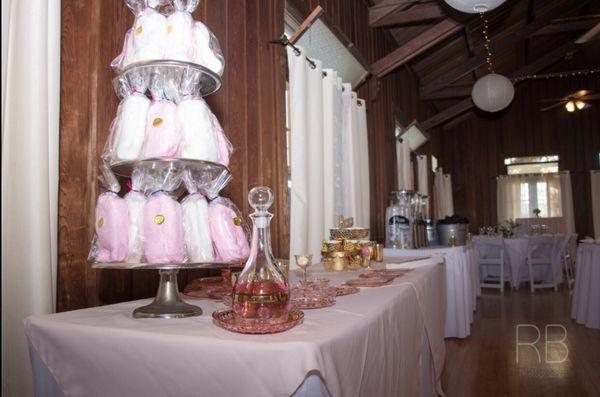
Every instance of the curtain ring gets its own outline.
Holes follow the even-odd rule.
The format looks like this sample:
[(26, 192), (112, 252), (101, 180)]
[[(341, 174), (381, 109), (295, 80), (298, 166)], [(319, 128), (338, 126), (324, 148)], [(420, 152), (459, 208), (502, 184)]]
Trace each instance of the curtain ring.
[(296, 56), (300, 56), (301, 55), (301, 51), (298, 48), (294, 47), (293, 48), (294, 53)]
[(328, 75), (326, 71), (322, 71), (322, 76), (325, 77)]
[(314, 70), (315, 68), (316, 70), (316, 64), (314, 62), (310, 61), (309, 62), (309, 67)]

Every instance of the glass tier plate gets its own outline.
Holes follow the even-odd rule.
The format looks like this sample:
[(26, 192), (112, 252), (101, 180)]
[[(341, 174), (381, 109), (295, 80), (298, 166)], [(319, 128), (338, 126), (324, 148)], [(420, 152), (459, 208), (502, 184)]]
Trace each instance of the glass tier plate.
[(91, 263), (92, 268), (105, 269), (137, 270), (172, 270), (209, 268), (216, 269), (233, 266), (239, 266), (242, 262), (232, 262), (228, 263), (224, 262), (190, 263), (132, 263), (116, 262), (112, 263), (106, 262), (95, 262)]
[(372, 270), (367, 270), (358, 276), (362, 278), (385, 277), (400, 277), (409, 272), (412, 269), (370, 269)]
[(215, 311), (212, 315), (214, 324), (229, 331), (244, 334), (268, 334), (286, 331), (302, 323), (304, 318), (304, 313), (300, 310), (296, 309), (292, 309), (289, 314), (287, 321), (275, 324), (265, 323), (265, 324), (245, 322), (241, 319), (237, 318), (232, 309)]
[(174, 173), (182, 172), (186, 170), (190, 171), (192, 177), (200, 191), (216, 194), (227, 185), (231, 178), (230, 170), (225, 166), (221, 164), (202, 160), (166, 158), (151, 158), (131, 161), (122, 161), (111, 164), (112, 171), (118, 176), (129, 178), (134, 169), (143, 169), (149, 171), (163, 167), (171, 168)]
[[(155, 61), (138, 62), (130, 65), (119, 73), (119, 75), (113, 79), (113, 85), (117, 95), (122, 98), (124, 92), (132, 92), (136, 90), (132, 87), (140, 86), (135, 82), (144, 81), (148, 81), (155, 74), (165, 75), (170, 82), (169, 86), (172, 87), (180, 94), (184, 92), (189, 95), (200, 97), (207, 96), (219, 90), (221, 86), (221, 81), (220, 76), (205, 67), (197, 64), (187, 62), (172, 60), (157, 60)], [(183, 90), (183, 85), (190, 88)]]

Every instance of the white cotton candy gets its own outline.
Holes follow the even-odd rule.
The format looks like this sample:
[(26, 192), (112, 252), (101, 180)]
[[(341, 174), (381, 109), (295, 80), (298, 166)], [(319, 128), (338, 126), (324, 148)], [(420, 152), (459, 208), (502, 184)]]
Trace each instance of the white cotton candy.
[(163, 59), (165, 50), (167, 30), (167, 20), (165, 16), (151, 8), (146, 8), (142, 13), (137, 16), (133, 29), (133, 36), (134, 62)]
[(177, 108), (177, 119), (182, 137), (181, 158), (202, 160), (216, 162), (218, 157), (216, 140), (212, 125), (212, 113), (204, 100), (200, 99), (187, 99), (180, 102)]
[(176, 11), (167, 18), (167, 33), (165, 51), (165, 58), (170, 59), (191, 62), (193, 58), (192, 36), (193, 32), (193, 21), (192, 17), (189, 13), (181, 11)]
[(193, 195), (187, 197), (182, 204), (182, 211), (183, 225), (188, 257), (191, 262), (206, 262), (213, 261), (214, 258), (208, 214), (208, 205), (206, 199), (199, 195)]
[(150, 100), (146, 97), (140, 94), (135, 94), (126, 97), (120, 104), (118, 112), (115, 132), (116, 136), (113, 159), (120, 160), (134, 160), (139, 158), (144, 141), (145, 135), (147, 113), (150, 106)]
[(143, 193), (135, 191), (131, 191), (124, 197), (127, 204), (129, 216), (129, 237), (127, 262), (132, 263), (139, 263), (142, 257), (143, 251), (143, 212), (146, 201), (146, 198)]
[(194, 62), (206, 67), (217, 74), (221, 75), (223, 71), (223, 62), (215, 54), (211, 47), (210, 43), (211, 37), (210, 32), (204, 24), (200, 22), (195, 22), (193, 29), (194, 51)]

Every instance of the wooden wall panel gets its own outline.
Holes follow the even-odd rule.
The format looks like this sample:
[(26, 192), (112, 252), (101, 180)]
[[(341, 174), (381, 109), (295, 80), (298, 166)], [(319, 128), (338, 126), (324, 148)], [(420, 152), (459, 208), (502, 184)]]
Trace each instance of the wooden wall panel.
[[(496, 115), (477, 111), (471, 116), (447, 129), (439, 128), (435, 134), (433, 151), (437, 153), (444, 171), (452, 174), (455, 212), (471, 219), (471, 231), (477, 231), (479, 226), (496, 224), (496, 176), (505, 173), (504, 159), (508, 157), (549, 154), (558, 154), (560, 158), (559, 169), (571, 171), (576, 228), (579, 235), (591, 235), (593, 231), (589, 175), (589, 170), (599, 168), (598, 157), (600, 150), (600, 102), (594, 102), (591, 108), (580, 112), (568, 113), (563, 107), (544, 112), (538, 110), (545, 105), (538, 101), (545, 98), (559, 98), (579, 89), (589, 89), (600, 93), (600, 75), (529, 81), (517, 85), (515, 99), (508, 109)], [(577, 53), (572, 60), (555, 65), (550, 71), (574, 70), (595, 67), (600, 56), (600, 49), (596, 46)]]

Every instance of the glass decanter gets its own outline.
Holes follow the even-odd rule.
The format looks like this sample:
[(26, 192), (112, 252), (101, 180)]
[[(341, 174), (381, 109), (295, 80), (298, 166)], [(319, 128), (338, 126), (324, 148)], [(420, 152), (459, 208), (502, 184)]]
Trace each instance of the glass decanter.
[(291, 307), (289, 283), (274, 262), (271, 249), (270, 230), (270, 222), (273, 216), (267, 209), (273, 204), (273, 192), (267, 187), (255, 187), (248, 193), (248, 199), (255, 212), (250, 215), (253, 222), (253, 227), (250, 254), (243, 270), (239, 276), (234, 287), (233, 298), (233, 310), (237, 319), (244, 322), (265, 323), (281, 323), (287, 321)]

